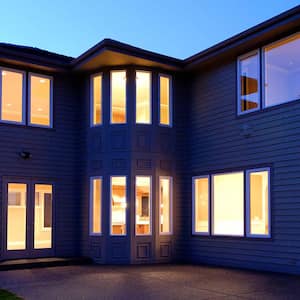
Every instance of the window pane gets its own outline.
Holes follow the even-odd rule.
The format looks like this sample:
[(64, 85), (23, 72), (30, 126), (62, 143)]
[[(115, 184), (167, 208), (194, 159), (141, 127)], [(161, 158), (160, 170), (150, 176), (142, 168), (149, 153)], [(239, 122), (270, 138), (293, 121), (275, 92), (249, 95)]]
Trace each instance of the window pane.
[(269, 234), (269, 171), (261, 171), (259, 172), (250, 172), (250, 234), (267, 235)]
[(199, 233), (208, 233), (209, 231), (209, 179), (207, 178), (197, 178), (195, 179), (194, 180), (194, 217), (194, 232)]
[(91, 223), (91, 233), (96, 234), (102, 233), (101, 232), (101, 208), (102, 184), (102, 180), (99, 178), (92, 180), (92, 189), (91, 194), (92, 198), (91, 217), (92, 218)]
[(27, 189), (27, 185), (22, 183), (8, 183), (8, 191), (7, 224), (7, 250), (22, 250), (26, 249), (26, 215)]
[(240, 111), (243, 112), (250, 110), (258, 109), (260, 105), (259, 82), (259, 58), (257, 53), (239, 61), (240, 66), (239, 71), (240, 69), (240, 92), (239, 90), (240, 96)]
[(114, 235), (126, 235), (126, 209), (127, 205), (126, 196), (126, 177), (111, 177), (111, 234)]
[(170, 125), (171, 124), (170, 115), (170, 78), (166, 76), (160, 75), (159, 80), (160, 78), (160, 124), (166, 125)]
[(113, 71), (111, 74), (111, 123), (126, 123), (126, 71)]
[(37, 249), (52, 248), (52, 185), (40, 184), (35, 184), (35, 199), (34, 222), (34, 248)]
[(300, 32), (298, 34), (273, 44), (265, 48), (264, 54), (265, 62), (265, 81), (264, 85), (265, 89), (265, 106), (271, 106), (293, 100), (300, 99), (300, 87), (299, 83), (300, 79), (300, 62), (299, 58), (300, 40)]
[(1, 120), (17, 122), (22, 123), (23, 119), (23, 74), (19, 72), (15, 72), (6, 70), (2, 70), (1, 75), (2, 80), (1, 85), (2, 90), (1, 97), (2, 104), (1, 107)]
[(51, 79), (34, 75), (30, 75), (30, 123), (33, 124), (46, 126), (50, 126), (50, 101), (51, 103), (50, 95)]
[(136, 208), (135, 206), (136, 213), (136, 235), (147, 235), (151, 234), (151, 179), (148, 175), (147, 177), (143, 176), (136, 176)]
[(171, 217), (171, 191), (172, 188), (171, 183), (171, 179), (170, 177), (168, 178), (160, 178), (159, 188), (160, 188), (159, 192), (160, 206), (160, 233), (171, 233), (172, 231), (171, 226), (172, 222)]
[(92, 94), (93, 98), (92, 100), (93, 118), (93, 125), (102, 124), (102, 75), (92, 76)]
[(213, 234), (222, 235), (244, 235), (244, 177), (242, 172), (234, 173), (218, 175), (213, 175)]
[(140, 123), (149, 124), (151, 123), (151, 74), (150, 72), (146, 72), (138, 71), (136, 74), (136, 123)]

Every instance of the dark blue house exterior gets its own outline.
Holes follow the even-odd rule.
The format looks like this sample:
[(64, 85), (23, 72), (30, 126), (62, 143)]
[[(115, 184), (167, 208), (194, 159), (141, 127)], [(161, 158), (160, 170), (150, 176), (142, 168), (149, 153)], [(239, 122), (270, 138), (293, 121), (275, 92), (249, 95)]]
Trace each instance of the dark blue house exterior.
[(202, 263), (300, 274), (300, 124), (300, 6), (288, 11), (189, 58), (181, 60), (154, 53), (106, 38), (76, 59), (34, 48), (0, 43), (0, 199), (1, 216), (0, 237), (0, 260), (24, 258), (86, 256), (101, 264), (135, 264), (173, 262)]

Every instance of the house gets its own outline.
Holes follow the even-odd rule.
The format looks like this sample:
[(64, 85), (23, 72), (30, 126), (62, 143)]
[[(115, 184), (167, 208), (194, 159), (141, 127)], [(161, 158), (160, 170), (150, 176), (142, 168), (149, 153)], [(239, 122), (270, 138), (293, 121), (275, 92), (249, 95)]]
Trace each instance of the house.
[(300, 5), (286, 12), (184, 60), (168, 57), (108, 39), (104, 40), (75, 59), (35, 48), (1, 43), (0, 48), (0, 165), (1, 195), (0, 260), (24, 258), (86, 256), (101, 264), (113, 264), (174, 262), (202, 263), (294, 273), (300, 273), (300, 101)]

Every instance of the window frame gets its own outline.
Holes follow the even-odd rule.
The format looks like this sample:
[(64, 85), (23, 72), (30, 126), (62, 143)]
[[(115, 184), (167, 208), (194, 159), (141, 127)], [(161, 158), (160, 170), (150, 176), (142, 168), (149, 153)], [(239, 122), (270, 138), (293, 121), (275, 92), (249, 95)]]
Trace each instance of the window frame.
[[(0, 123), (10, 124), (21, 125), (26, 125), (26, 71), (15, 69), (14, 68), (0, 67)], [(18, 73), (22, 74), (22, 120), (21, 122), (15, 121), (3, 120), (2, 117), (2, 71), (5, 71)]]
[[(90, 183), (89, 188), (90, 186), (89, 195), (89, 236), (102, 236), (103, 234), (103, 220), (102, 215), (103, 215), (102, 211), (103, 205), (103, 177), (101, 176), (94, 176), (90, 177)], [(95, 179), (96, 180), (99, 179), (101, 183), (100, 200), (100, 232), (93, 232), (93, 225), (94, 217), (93, 219), (94, 207), (94, 203), (93, 199), (94, 195), (94, 187), (93, 183)]]
[[(152, 115), (153, 97), (152, 89), (153, 75), (151, 71), (149, 71), (140, 69), (136, 69), (135, 72), (135, 110), (135, 124), (138, 125), (152, 125)], [(150, 111), (149, 121), (148, 123), (144, 122), (137, 122), (137, 83), (136, 85), (137, 79), (137, 74), (138, 72), (142, 73), (146, 73), (150, 75), (150, 88), (149, 90), (150, 102), (149, 113)]]
[[(110, 125), (122, 125), (127, 124), (128, 120), (128, 115), (127, 117), (128, 111), (127, 105), (128, 103), (128, 98), (127, 94), (128, 90), (127, 83), (128, 80), (127, 75), (127, 70), (125, 69), (117, 69), (115, 70), (111, 70), (110, 73)], [(113, 91), (112, 82), (112, 76), (113, 72), (125, 72), (125, 121), (121, 123), (116, 123), (112, 121), (112, 111), (113, 113), (112, 106), (112, 89)]]
[(266, 72), (265, 67), (265, 53), (266, 53), (265, 49), (276, 44), (285, 41), (283, 40), (287, 40), (297, 35), (299, 35), (299, 41), (300, 39), (300, 31), (297, 32), (292, 34), (291, 34), (280, 39), (272, 42), (268, 44), (263, 46), (261, 49), (261, 74), (262, 98), (262, 109), (265, 109), (270, 108), (299, 100), (300, 100), (300, 97), (293, 99), (281, 102), (276, 104), (270, 105), (267, 106), (266, 103), (265, 80), (265, 76)]
[(170, 198), (169, 196), (170, 202), (169, 208), (170, 222), (170, 231), (168, 232), (161, 232), (160, 222), (161, 220), (161, 216), (160, 211), (159, 211), (159, 216), (158, 220), (159, 224), (159, 235), (162, 236), (168, 236), (173, 235), (173, 177), (171, 176), (159, 176), (159, 185), (158, 183), (159, 191), (159, 210), (160, 210), (161, 200), (160, 185), (160, 180), (163, 179), (169, 179), (170, 193)]
[[(158, 116), (158, 120), (159, 126), (164, 127), (172, 128), (173, 126), (173, 76), (168, 74), (163, 73), (159, 73), (158, 76)], [(169, 120), (170, 120), (169, 124), (162, 124), (161, 121), (160, 107), (161, 103), (160, 90), (160, 78), (163, 77), (170, 79), (169, 80)]]
[[(150, 175), (136, 175), (135, 178), (135, 192), (134, 197), (135, 195), (135, 199), (134, 203), (135, 203), (134, 207), (135, 219), (134, 217), (135, 223), (134, 221), (135, 227), (135, 236), (152, 236), (152, 222), (153, 224), (152, 217), (152, 212), (153, 206), (152, 202), (153, 198), (152, 183), (152, 176)], [(150, 227), (150, 232), (147, 234), (138, 234), (136, 228), (136, 193), (137, 189), (136, 184), (136, 178), (139, 177), (150, 178), (150, 198), (149, 196), (150, 204), (150, 214), (149, 218), (150, 220), (149, 229)]]
[[(246, 236), (252, 238), (271, 238), (271, 192), (270, 181), (271, 169), (270, 167), (266, 167), (264, 168), (259, 168), (249, 169), (245, 170), (246, 175), (245, 179), (246, 179), (245, 195), (246, 203), (246, 212), (245, 216), (246, 224), (245, 228), (246, 230)], [(251, 211), (250, 204), (251, 206), (250, 191), (250, 174), (253, 173), (264, 172), (262, 171), (267, 171), (268, 173), (268, 234), (251, 234)]]
[[(128, 234), (128, 227), (127, 229), (128, 223), (128, 219), (127, 215), (128, 211), (128, 176), (126, 175), (112, 175), (108, 178), (110, 178), (109, 185), (110, 183), (110, 191), (109, 196), (110, 194), (109, 203), (110, 218), (109, 223), (109, 236), (112, 237), (126, 237)], [(125, 218), (125, 230), (126, 230), (125, 234), (113, 234), (112, 231), (112, 178), (115, 177), (125, 177), (125, 193), (126, 199)]]
[[(237, 61), (237, 112), (238, 116), (261, 110), (262, 106), (262, 97), (261, 92), (262, 88), (261, 87), (262, 83), (261, 68), (261, 52), (259, 48), (252, 51), (246, 53), (242, 55), (238, 56)], [(244, 111), (241, 110), (241, 94), (240, 96), (241, 88), (240, 78), (241, 72), (241, 61), (253, 56), (256, 56), (256, 58), (258, 66), (258, 98), (259, 96), (258, 103), (258, 107), (256, 108)]]
[[(49, 75), (41, 74), (32, 72), (28, 72), (28, 82), (27, 86), (28, 90), (28, 103), (27, 107), (28, 111), (27, 110), (28, 125), (32, 127), (45, 128), (53, 128), (53, 81), (54, 77)], [(50, 89), (49, 102), (50, 100), (49, 107), (49, 125), (44, 125), (31, 123), (31, 78), (32, 76), (36, 77), (45, 78), (50, 80)]]
[[(90, 127), (98, 127), (103, 125), (103, 72), (98, 72), (100, 73), (91, 74), (90, 77)], [(95, 110), (94, 101), (94, 78), (100, 76), (101, 78), (101, 94), (100, 92), (101, 97), (100, 102), (101, 100), (101, 114), (100, 112), (101, 122), (99, 123), (94, 123), (94, 108)]]
[[(202, 175), (200, 176), (193, 176), (192, 179), (192, 235), (207, 236), (209, 236), (211, 233), (211, 182), (210, 175)], [(196, 220), (196, 206), (195, 181), (198, 179), (208, 179), (208, 231), (206, 232), (199, 232), (195, 230)]]

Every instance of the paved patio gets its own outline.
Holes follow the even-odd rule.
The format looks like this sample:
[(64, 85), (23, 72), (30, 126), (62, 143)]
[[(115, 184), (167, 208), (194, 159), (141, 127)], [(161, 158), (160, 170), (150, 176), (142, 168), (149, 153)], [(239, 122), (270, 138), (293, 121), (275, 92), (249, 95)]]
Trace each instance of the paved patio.
[(0, 272), (0, 287), (11, 291), (26, 299), (52, 300), (57, 299), (79, 299), (83, 300), (96, 299), (183, 299), (282, 299), (300, 299), (300, 276), (294, 276), (246, 271), (202, 266), (181, 265), (101, 266), (87, 265), (89, 266), (73, 266), (7, 271)]

